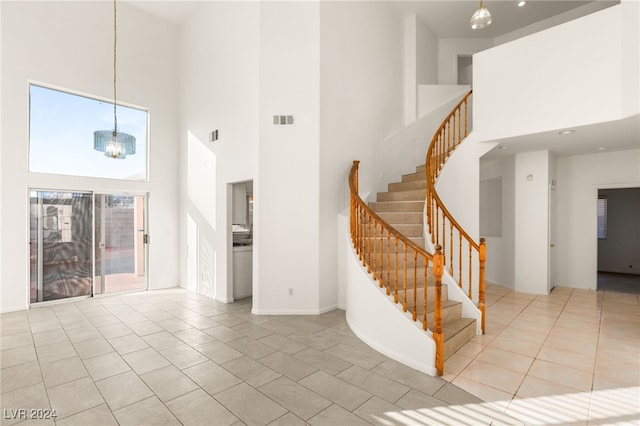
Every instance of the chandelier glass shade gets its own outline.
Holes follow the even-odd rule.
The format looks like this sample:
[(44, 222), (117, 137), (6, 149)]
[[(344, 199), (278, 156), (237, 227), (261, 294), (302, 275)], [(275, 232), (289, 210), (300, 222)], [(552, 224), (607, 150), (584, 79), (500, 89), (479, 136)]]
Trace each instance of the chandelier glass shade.
[(491, 15), (489, 11), (483, 4), (481, 0), (480, 5), (476, 11), (475, 11), (470, 20), (472, 30), (473, 29), (482, 29), (488, 26), (492, 23), (492, 19)]
[(94, 149), (105, 153), (106, 157), (114, 159), (124, 159), (128, 155), (132, 155), (136, 153), (136, 140), (134, 136), (125, 133), (109, 130), (100, 130), (94, 132)]
[(125, 159), (127, 155), (132, 155), (136, 153), (136, 141), (135, 137), (129, 134), (118, 131), (117, 116), (117, 105), (116, 101), (117, 93), (117, 74), (116, 70), (117, 48), (117, 15), (116, 0), (113, 0), (113, 27), (114, 33), (113, 56), (113, 103), (114, 125), (113, 130), (99, 130), (94, 132), (94, 149), (104, 153), (106, 157), (114, 159)]

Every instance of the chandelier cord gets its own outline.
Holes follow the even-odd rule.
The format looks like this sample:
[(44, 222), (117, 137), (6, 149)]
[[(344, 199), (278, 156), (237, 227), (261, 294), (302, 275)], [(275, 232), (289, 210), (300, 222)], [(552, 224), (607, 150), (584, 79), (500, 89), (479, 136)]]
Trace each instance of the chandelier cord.
[(117, 82), (116, 75), (117, 42), (117, 33), (116, 10), (116, 0), (113, 1), (114, 20), (113, 26), (114, 32), (114, 36), (113, 59), (113, 82), (114, 88), (113, 86), (114, 110), (114, 135), (117, 134), (118, 128), (117, 124), (116, 103), (116, 99), (117, 91), (116, 87)]

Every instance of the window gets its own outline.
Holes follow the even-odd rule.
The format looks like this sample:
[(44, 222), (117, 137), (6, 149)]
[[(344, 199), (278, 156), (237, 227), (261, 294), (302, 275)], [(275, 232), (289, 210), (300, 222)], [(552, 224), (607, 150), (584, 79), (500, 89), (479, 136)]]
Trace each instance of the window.
[(598, 199), (597, 210), (598, 220), (597, 231), (598, 235), (598, 239), (607, 239), (607, 196), (599, 196)]
[(113, 159), (94, 149), (94, 130), (112, 130), (114, 125), (113, 103), (93, 99), (35, 85), (30, 85), (30, 130), (29, 153), (29, 171), (55, 174), (143, 181), (147, 180), (147, 111), (118, 105), (117, 114), (119, 130), (135, 137), (136, 153), (123, 159)]

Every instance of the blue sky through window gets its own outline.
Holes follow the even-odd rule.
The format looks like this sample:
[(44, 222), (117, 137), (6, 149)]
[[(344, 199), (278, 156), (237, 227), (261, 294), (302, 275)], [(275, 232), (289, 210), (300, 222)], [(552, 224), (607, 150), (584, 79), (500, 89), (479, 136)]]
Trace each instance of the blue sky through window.
[(128, 156), (124, 159), (111, 159), (93, 148), (93, 132), (97, 130), (113, 130), (114, 121), (113, 112), (113, 103), (93, 99), (35, 85), (30, 85), (30, 144), (29, 171), (79, 176), (135, 180), (146, 180), (147, 150), (147, 111), (118, 105), (117, 110), (118, 130), (132, 135), (136, 138), (136, 154)]

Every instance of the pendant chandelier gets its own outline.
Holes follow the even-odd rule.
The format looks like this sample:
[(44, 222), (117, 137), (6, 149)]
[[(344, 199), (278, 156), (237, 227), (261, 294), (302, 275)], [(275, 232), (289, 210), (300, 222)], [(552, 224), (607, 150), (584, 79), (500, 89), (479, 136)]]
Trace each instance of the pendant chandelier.
[(117, 107), (116, 98), (117, 92), (116, 77), (117, 41), (117, 17), (116, 0), (114, 0), (113, 7), (114, 25), (113, 23), (114, 35), (113, 62), (113, 102), (114, 124), (113, 130), (99, 130), (94, 132), (94, 149), (104, 153), (106, 157), (114, 159), (125, 159), (127, 155), (133, 155), (136, 151), (136, 141), (135, 137), (127, 133), (119, 132), (117, 122)]
[(476, 11), (475, 11), (470, 20), (472, 30), (473, 29), (482, 29), (488, 26), (492, 23), (491, 15), (488, 9), (483, 5), (482, 0), (480, 0), (480, 5)]

